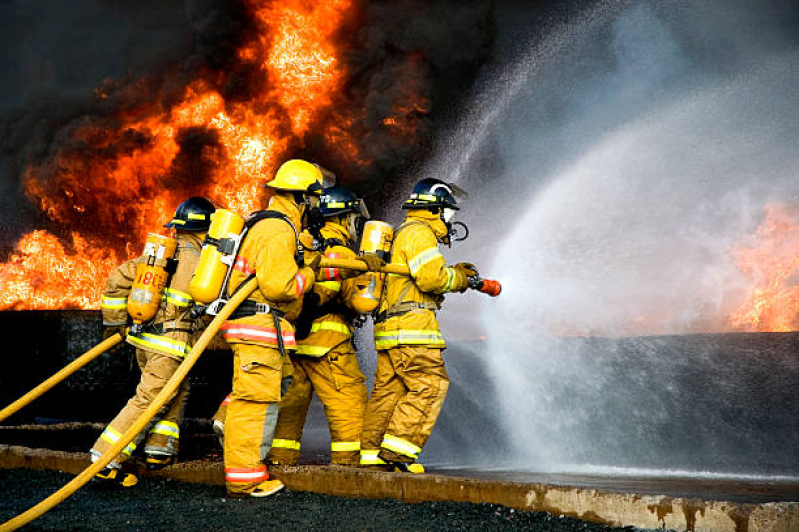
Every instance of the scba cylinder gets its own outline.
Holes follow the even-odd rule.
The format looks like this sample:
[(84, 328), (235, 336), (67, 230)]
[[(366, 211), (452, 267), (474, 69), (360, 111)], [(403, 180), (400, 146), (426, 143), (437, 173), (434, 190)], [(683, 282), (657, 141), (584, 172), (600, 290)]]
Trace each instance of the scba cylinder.
[(231, 211), (224, 209), (217, 209), (211, 216), (211, 223), (201, 253), (200, 260), (190, 283), (189, 292), (196, 303), (207, 304), (217, 299), (222, 289), (232, 261), (224, 259), (235, 253), (239, 237), (244, 227), (245, 219), (241, 216)]
[[(379, 305), (384, 282), (385, 274), (374, 272), (368, 272), (367, 274), (360, 276), (356, 282), (357, 291), (351, 301), (352, 307), (361, 314), (367, 314), (376, 310)], [(365, 223), (360, 246), (360, 254), (372, 253), (380, 256), (384, 261), (389, 261), (391, 245), (393, 238), (393, 229), (390, 224), (380, 221), (373, 220)]]
[(127, 311), (135, 323), (140, 324), (150, 320), (155, 316), (160, 306), (162, 294), (168, 278), (167, 265), (169, 260), (173, 258), (176, 250), (176, 242), (173, 238), (156, 234), (149, 234), (142, 254), (143, 262), (137, 265), (135, 276), (127, 304)]

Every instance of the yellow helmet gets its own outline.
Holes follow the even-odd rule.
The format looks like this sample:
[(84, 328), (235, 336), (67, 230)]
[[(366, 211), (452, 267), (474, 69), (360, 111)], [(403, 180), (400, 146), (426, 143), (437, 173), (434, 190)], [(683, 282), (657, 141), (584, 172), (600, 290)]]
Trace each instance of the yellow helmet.
[[(325, 172), (317, 165), (301, 159), (293, 159), (287, 161), (282, 164), (271, 181), (267, 183), (267, 186), (280, 190), (302, 192), (316, 195), (320, 195), (323, 187), (332, 174), (329, 172)], [(335, 180), (334, 175), (331, 179)]]

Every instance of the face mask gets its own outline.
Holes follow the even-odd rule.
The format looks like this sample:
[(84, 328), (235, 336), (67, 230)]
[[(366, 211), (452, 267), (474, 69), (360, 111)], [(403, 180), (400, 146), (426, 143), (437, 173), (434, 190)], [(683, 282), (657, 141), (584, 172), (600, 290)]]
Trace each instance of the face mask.
[(451, 223), (456, 211), (455, 210), (450, 208), (444, 207), (442, 211), (441, 219), (446, 223), (444, 224), (449, 224)]

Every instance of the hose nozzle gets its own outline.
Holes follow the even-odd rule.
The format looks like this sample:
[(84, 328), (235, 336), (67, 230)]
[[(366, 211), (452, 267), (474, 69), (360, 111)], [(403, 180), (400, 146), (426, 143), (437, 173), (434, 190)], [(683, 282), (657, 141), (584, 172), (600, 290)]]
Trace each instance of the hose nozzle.
[(485, 279), (476, 276), (468, 278), (468, 284), (469, 288), (479, 291), (493, 297), (497, 297), (501, 291), (501, 285), (499, 281), (495, 280)]

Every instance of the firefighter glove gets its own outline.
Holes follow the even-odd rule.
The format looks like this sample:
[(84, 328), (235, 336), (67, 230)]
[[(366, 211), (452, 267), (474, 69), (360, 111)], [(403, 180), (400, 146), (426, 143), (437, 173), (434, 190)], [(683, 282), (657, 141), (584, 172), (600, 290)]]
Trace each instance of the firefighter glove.
[(123, 325), (117, 326), (105, 326), (103, 332), (103, 340), (107, 339), (116, 334), (120, 334), (124, 340), (127, 334), (127, 326)]
[(386, 264), (384, 260), (375, 254), (368, 253), (370, 254), (365, 254), (359, 257), (367, 266), (370, 271), (379, 271)]
[(307, 263), (306, 262), (306, 266), (314, 270), (318, 270), (322, 259), (322, 257), (321, 253), (316, 253), (311, 260)]
[(461, 262), (453, 266), (454, 270), (461, 272), (466, 277), (475, 277), (478, 273), (476, 268), (474, 264)]

